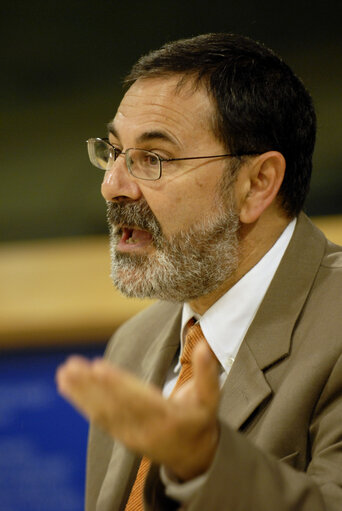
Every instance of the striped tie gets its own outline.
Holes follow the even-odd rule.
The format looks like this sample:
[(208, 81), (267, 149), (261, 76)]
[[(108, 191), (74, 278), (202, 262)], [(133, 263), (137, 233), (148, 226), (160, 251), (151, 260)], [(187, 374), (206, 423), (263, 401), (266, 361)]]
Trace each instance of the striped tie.
[[(177, 380), (175, 386), (172, 391), (171, 396), (187, 381), (192, 377), (192, 365), (191, 363), (193, 351), (198, 342), (203, 341), (207, 342), (200, 327), (199, 323), (195, 323), (194, 318), (191, 318), (186, 326), (185, 341), (182, 355), (180, 359), (181, 365), (181, 369)], [(143, 493), (146, 477), (152, 462), (147, 458), (143, 457), (133, 486), (127, 503), (124, 511), (144, 511), (143, 498)]]

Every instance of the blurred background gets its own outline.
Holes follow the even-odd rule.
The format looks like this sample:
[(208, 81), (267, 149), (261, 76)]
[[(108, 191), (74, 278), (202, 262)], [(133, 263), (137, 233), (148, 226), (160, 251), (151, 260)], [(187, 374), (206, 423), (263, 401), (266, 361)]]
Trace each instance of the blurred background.
[(342, 158), (342, 33), (340, 29), (342, 4), (337, 0), (314, 1), (296, 0), (281, 2), (267, 0), (195, 1), (147, 1), (71, 0), (19, 1), (13, 0), (2, 7), (2, 73), (1, 86), (2, 125), (0, 231), (4, 240), (12, 240), (75, 235), (105, 232), (104, 206), (98, 192), (101, 176), (88, 164), (85, 143), (86, 138), (106, 134), (106, 123), (113, 117), (121, 95), (121, 80), (137, 57), (169, 40), (210, 31), (231, 31), (245, 34), (262, 41), (280, 53), (307, 85), (313, 96), (318, 114), (318, 138), (312, 187), (306, 210), (311, 214), (332, 214), (341, 212)]
[(83, 507), (84, 465), (87, 424), (55, 393), (54, 374), (57, 365), (74, 350), (91, 357), (102, 354), (108, 336), (121, 322), (145, 306), (147, 302), (129, 301), (119, 296), (110, 285), (104, 202), (99, 193), (101, 174), (88, 163), (85, 140), (90, 137), (105, 135), (107, 122), (112, 118), (122, 95), (121, 80), (138, 57), (170, 40), (211, 31), (238, 32), (261, 41), (282, 55), (311, 91), (318, 114), (318, 137), (311, 190), (305, 210), (335, 241), (340, 241), (342, 205), (342, 5), (339, 0), (311, 1), (232, 0), (228, 2), (214, 0), (132, 1), (86, 0), (13, 0), (1, 6), (1, 42), (2, 56), (0, 91), (1, 114), (0, 259), (0, 375), (0, 500), (3, 511), (81, 511)]

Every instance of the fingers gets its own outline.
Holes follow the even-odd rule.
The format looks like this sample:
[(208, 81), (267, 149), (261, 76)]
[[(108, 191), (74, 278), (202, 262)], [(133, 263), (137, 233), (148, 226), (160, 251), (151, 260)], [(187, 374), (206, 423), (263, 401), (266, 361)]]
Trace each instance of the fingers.
[(85, 385), (96, 384), (105, 386), (106, 384), (114, 386), (120, 382), (124, 372), (119, 369), (112, 366), (106, 361), (102, 359), (96, 359), (91, 361), (79, 356), (71, 356), (64, 364), (57, 369), (56, 378), (59, 392), (67, 398), (82, 391)]
[(56, 379), (58, 390), (63, 396), (67, 398), (71, 393), (73, 388), (77, 387), (82, 377), (88, 369), (89, 364), (85, 358), (77, 356), (73, 356), (68, 359), (66, 363), (65, 363), (57, 369), (56, 375)]
[(141, 445), (153, 426), (160, 421), (165, 413), (165, 403), (160, 391), (151, 385), (145, 384), (129, 373), (110, 364), (106, 361), (101, 359), (90, 362), (80, 357), (71, 357), (65, 364), (58, 369), (56, 376), (59, 392), (69, 401), (84, 415), (89, 419), (94, 421), (100, 426), (115, 437), (132, 447), (139, 450)]
[(94, 385), (96, 378), (96, 368), (97, 362), (90, 362), (83, 357), (73, 356), (68, 359), (63, 365), (58, 368), (56, 375), (56, 379), (59, 393), (76, 407), (77, 409), (90, 418), (94, 415), (94, 411), (99, 403), (96, 388)]
[(215, 356), (204, 342), (200, 342), (196, 347), (193, 354), (193, 376), (195, 388), (198, 394), (198, 398), (201, 403), (207, 406), (211, 409), (216, 409), (218, 405), (220, 391), (219, 382), (219, 369), (218, 362)]
[(219, 439), (219, 424), (217, 418), (217, 413), (220, 391), (218, 373), (218, 363), (216, 358), (208, 348), (207, 344), (203, 342), (198, 344), (194, 350), (192, 359), (193, 375), (192, 379), (188, 381), (171, 397), (171, 401), (176, 402), (177, 407), (175, 415), (179, 421), (179, 428), (180, 434), (177, 435), (177, 444), (181, 444), (181, 457), (174, 446), (174, 457), (163, 463), (166, 467), (181, 480), (186, 481), (207, 471), (214, 457)]

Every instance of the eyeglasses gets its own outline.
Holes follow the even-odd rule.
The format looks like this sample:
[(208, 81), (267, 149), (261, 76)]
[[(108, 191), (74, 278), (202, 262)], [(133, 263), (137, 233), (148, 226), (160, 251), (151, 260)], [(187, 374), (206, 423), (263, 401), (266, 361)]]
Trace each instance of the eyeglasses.
[(162, 172), (162, 164), (166, 162), (201, 159), (225, 157), (233, 157), (255, 155), (260, 154), (255, 152), (240, 154), (225, 154), (209, 156), (202, 156), (179, 158), (174, 158), (166, 159), (151, 151), (137, 148), (128, 148), (124, 153), (111, 144), (107, 138), (91, 138), (87, 141), (88, 153), (90, 161), (95, 167), (106, 171), (110, 169), (113, 164), (120, 155), (124, 156), (127, 167), (131, 175), (139, 179), (148, 180), (157, 180), (161, 178)]

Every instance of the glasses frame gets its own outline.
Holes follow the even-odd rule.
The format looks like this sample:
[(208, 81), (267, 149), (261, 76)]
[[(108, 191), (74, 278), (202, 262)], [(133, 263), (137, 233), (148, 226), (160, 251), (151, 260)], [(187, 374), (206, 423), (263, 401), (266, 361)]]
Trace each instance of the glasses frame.
[[(162, 176), (162, 163), (166, 162), (188, 160), (209, 159), (225, 157), (231, 157), (254, 156), (262, 154), (258, 152), (238, 153), (229, 153), (216, 155), (202, 156), (189, 157), (177, 158), (164, 158), (160, 156), (155, 152), (139, 148), (127, 148), (125, 152), (121, 151), (114, 146), (110, 143), (108, 137), (101, 138), (100, 136), (95, 138), (91, 138), (87, 140), (88, 148), (88, 153), (90, 161), (95, 167), (105, 171), (107, 170), (95, 164), (92, 158), (90, 149), (90, 145), (94, 146), (95, 142), (100, 141), (105, 143), (113, 149), (114, 161), (121, 155), (125, 156), (125, 160), (127, 168), (130, 174), (134, 177), (138, 179), (150, 181), (155, 181), (159, 180)], [(139, 150), (151, 154), (157, 158), (159, 163), (159, 172), (158, 177), (152, 178), (146, 178), (135, 175), (132, 170), (130, 164), (128, 156), (130, 150)]]

